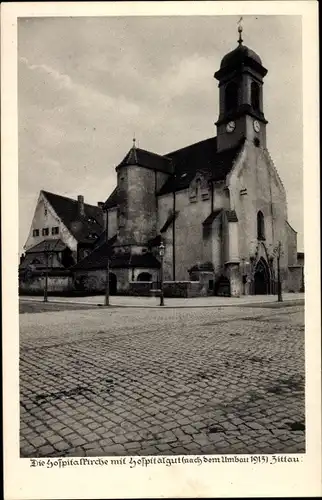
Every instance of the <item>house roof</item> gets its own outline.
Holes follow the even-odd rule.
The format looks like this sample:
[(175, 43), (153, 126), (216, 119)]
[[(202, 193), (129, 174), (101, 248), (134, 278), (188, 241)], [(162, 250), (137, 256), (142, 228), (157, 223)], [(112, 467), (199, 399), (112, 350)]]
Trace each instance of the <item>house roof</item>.
[(37, 244), (26, 251), (26, 255), (29, 254), (39, 253), (52, 252), (59, 252), (63, 251), (66, 247), (65, 243), (60, 239), (46, 239)]
[(160, 263), (154, 255), (148, 252), (144, 254), (122, 254), (114, 255), (111, 259), (111, 263), (110, 261), (111, 268), (137, 268), (160, 269)]
[(83, 270), (106, 269), (107, 267), (109, 257), (110, 259), (110, 268), (147, 268), (158, 269), (160, 265), (159, 261), (150, 253), (131, 255), (130, 253), (118, 254), (112, 254), (112, 247), (111, 243), (105, 243), (95, 249), (85, 258), (74, 266), (71, 270)]
[[(30, 267), (37, 268), (47, 268), (50, 262), (50, 269), (54, 264), (55, 267), (64, 268), (63, 264), (59, 262), (59, 260), (55, 259), (53, 264), (51, 257), (54, 254), (62, 251), (68, 247), (59, 239), (49, 239), (41, 242), (26, 251), (23, 259), (20, 263), (19, 268), (21, 270), (26, 269)], [(48, 256), (50, 260), (48, 264)]]
[(117, 169), (124, 166), (131, 165), (136, 165), (155, 170), (167, 173), (171, 173), (172, 169), (171, 160), (165, 156), (162, 156), (152, 152), (136, 147), (132, 147), (130, 150), (121, 162), (116, 168)]
[(72, 270), (85, 269), (97, 269), (106, 268), (108, 261), (108, 257), (111, 256), (113, 251), (112, 247), (117, 237), (115, 234), (113, 237), (108, 240), (108, 242), (104, 242), (100, 245), (96, 246), (87, 256), (72, 267)]
[(91, 242), (95, 241), (95, 235), (98, 237), (102, 232), (104, 228), (103, 225), (103, 213), (100, 207), (91, 205), (84, 203), (84, 208), (85, 216), (79, 216), (78, 205), (78, 201), (70, 198), (46, 191), (42, 191), (44, 195), (52, 206), (57, 214), (68, 229), (78, 242)]
[(161, 188), (158, 194), (161, 195), (188, 188), (191, 182), (195, 176), (197, 171), (202, 171), (209, 176), (209, 180), (216, 181), (223, 181), (231, 170), (234, 162), (244, 143), (243, 139), (236, 147), (217, 152), (217, 138), (213, 137), (191, 145), (168, 154), (166, 156), (172, 159), (175, 175), (170, 177)]

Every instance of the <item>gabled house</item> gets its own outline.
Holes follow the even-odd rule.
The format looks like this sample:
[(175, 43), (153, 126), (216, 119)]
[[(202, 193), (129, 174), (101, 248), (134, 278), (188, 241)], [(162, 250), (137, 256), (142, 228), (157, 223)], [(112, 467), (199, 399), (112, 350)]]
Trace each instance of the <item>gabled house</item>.
[(102, 204), (95, 206), (84, 203), (84, 197), (80, 195), (77, 200), (42, 190), (39, 195), (29, 233), (24, 247), (25, 251), (20, 263), (20, 271), (28, 268), (32, 270), (51, 269), (63, 269), (70, 268), (89, 254), (95, 246), (104, 231)]

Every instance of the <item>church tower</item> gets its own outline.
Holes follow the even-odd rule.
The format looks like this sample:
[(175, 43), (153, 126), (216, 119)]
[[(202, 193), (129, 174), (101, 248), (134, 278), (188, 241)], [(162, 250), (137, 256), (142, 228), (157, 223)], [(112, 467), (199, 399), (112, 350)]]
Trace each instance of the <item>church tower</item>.
[(217, 150), (219, 151), (236, 146), (243, 138), (253, 142), (256, 146), (266, 148), (266, 124), (268, 123), (264, 116), (263, 105), (263, 79), (268, 71), (263, 67), (261, 59), (254, 51), (243, 45), (242, 34), (242, 27), (238, 26), (239, 38), (237, 48), (225, 55), (221, 62), (220, 69), (216, 72), (214, 76), (219, 82), (220, 105), (218, 122), (216, 122), (217, 130)]

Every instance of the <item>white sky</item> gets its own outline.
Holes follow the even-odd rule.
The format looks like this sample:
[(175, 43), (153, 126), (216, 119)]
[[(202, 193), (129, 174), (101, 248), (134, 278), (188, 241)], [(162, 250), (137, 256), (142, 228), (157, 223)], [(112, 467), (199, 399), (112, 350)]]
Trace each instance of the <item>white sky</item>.
[[(19, 132), (19, 182), (20, 250), (25, 242), (40, 189), (72, 197), (83, 194), (86, 202), (95, 204), (105, 200), (115, 186), (116, 178), (114, 167), (122, 160), (132, 144), (132, 138), (135, 133), (139, 147), (162, 154), (217, 134), (214, 123), (218, 117), (219, 92), (213, 74), (219, 67), (221, 58), (237, 45), (237, 16), (192, 16), (188, 17), (166, 17), (44, 18), (20, 19), (18, 24), (19, 64), (18, 80)], [(246, 16), (244, 20), (243, 42), (258, 53), (268, 71), (264, 86), (264, 113), (269, 122), (267, 129), (267, 145), (287, 192), (289, 222), (298, 233), (298, 251), (303, 251), (302, 87), (301, 34), (301, 18), (297, 16)]]

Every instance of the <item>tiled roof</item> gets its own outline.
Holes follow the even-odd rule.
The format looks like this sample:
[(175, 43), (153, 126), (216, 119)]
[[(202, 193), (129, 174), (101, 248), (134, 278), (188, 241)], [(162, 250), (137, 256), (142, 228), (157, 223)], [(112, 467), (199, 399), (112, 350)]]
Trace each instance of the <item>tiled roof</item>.
[[(24, 258), (21, 262), (19, 266), (20, 271), (28, 268), (33, 269), (46, 269), (49, 264), (51, 270), (53, 265), (53, 264), (50, 256), (47, 262), (47, 256), (43, 253), (37, 253), (35, 256), (35, 253), (26, 253)], [(54, 259), (54, 266), (60, 268), (64, 269), (64, 265), (57, 260), (59, 259)]]
[(112, 245), (110, 244), (104, 244), (95, 249), (88, 256), (73, 267), (72, 270), (83, 270), (106, 269), (107, 267), (109, 255), (110, 255), (110, 268), (130, 268), (137, 267), (158, 269), (160, 265), (159, 261), (150, 253), (132, 255), (128, 253), (120, 254), (113, 254)]
[[(95, 242), (95, 244), (93, 248), (96, 248), (102, 245), (102, 244), (106, 243), (106, 232), (104, 229), (103, 234), (102, 232), (100, 236)], [(113, 237), (109, 238), (109, 243), (110, 245), (114, 245), (117, 239), (117, 235), (115, 234)]]
[[(210, 180), (217, 181), (224, 180), (232, 168), (234, 162), (244, 143), (242, 139), (237, 146), (217, 153), (217, 138), (213, 137), (162, 156), (137, 148), (131, 149), (119, 166), (134, 164), (140, 165), (157, 170), (169, 173), (170, 175), (168, 179), (159, 191), (159, 195), (166, 194), (188, 188), (196, 174), (197, 170), (206, 172), (209, 176)], [(105, 202), (105, 208), (111, 208), (115, 207), (119, 204), (120, 196), (117, 186)], [(170, 174), (174, 171), (175, 175)]]
[(73, 199), (45, 191), (42, 191), (45, 196), (60, 218), (78, 242), (93, 242), (93, 236), (95, 235), (99, 236), (103, 230), (103, 213), (100, 207), (91, 205), (84, 203), (84, 208), (85, 216), (81, 217), (78, 211), (78, 201)]
[(72, 270), (85, 269), (97, 269), (106, 268), (109, 254), (111, 256), (113, 252), (113, 244), (116, 239), (116, 234), (112, 238), (98, 246), (94, 248), (92, 252), (88, 254), (85, 258), (80, 261), (74, 266), (73, 266)]
[(136, 165), (167, 173), (172, 173), (172, 167), (171, 160), (165, 156), (158, 155), (149, 151), (134, 147), (133, 147), (127, 154), (120, 164), (116, 167), (117, 169), (123, 166), (132, 165)]
[(115, 207), (119, 204), (119, 191), (117, 187), (116, 187), (108, 198), (104, 204), (104, 208), (107, 209)]
[(169, 158), (171, 158), (174, 166), (175, 176), (171, 176), (160, 189), (158, 194), (161, 195), (188, 188), (191, 182), (195, 176), (197, 171), (203, 171), (209, 175), (210, 180), (217, 181), (224, 180), (233, 167), (233, 163), (241, 149), (244, 143), (244, 139), (235, 147), (217, 153), (217, 138), (213, 137), (165, 155)]
[(46, 239), (37, 244), (26, 251), (26, 254), (35, 253), (43, 253), (47, 251), (50, 252), (59, 252), (63, 251), (66, 247), (66, 246), (61, 239)]

